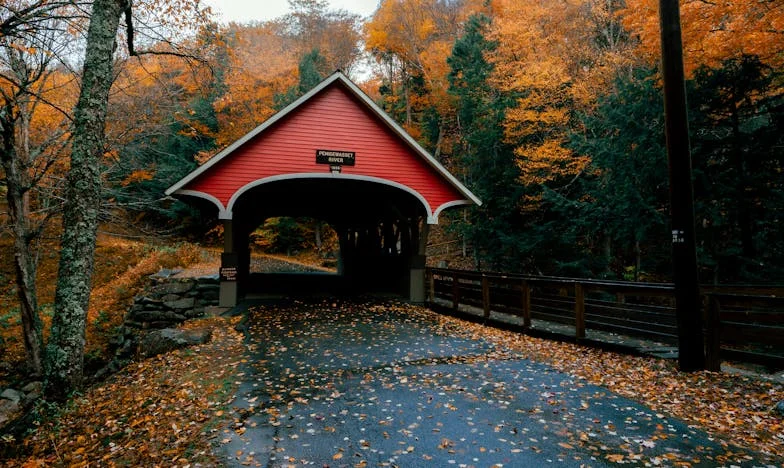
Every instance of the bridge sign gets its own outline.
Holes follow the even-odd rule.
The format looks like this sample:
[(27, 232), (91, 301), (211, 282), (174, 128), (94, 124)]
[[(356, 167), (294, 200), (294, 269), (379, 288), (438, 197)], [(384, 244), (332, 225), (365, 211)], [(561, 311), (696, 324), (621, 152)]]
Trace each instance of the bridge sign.
[(355, 166), (355, 152), (328, 150), (318, 149), (320, 150), (316, 150), (316, 163), (321, 164)]

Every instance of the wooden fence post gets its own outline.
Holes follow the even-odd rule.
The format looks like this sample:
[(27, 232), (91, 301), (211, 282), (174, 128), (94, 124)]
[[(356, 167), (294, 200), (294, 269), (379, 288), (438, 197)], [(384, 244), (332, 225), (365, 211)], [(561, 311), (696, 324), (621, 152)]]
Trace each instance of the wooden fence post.
[(528, 281), (524, 279), (522, 282), (522, 299), (523, 313), (524, 327), (529, 328), (531, 327), (531, 289)]
[(484, 318), (486, 319), (490, 317), (490, 294), (489, 281), (486, 275), (482, 275), (481, 283), (482, 289), (483, 313)]
[(586, 337), (585, 318), (585, 310), (584, 291), (582, 283), (576, 282), (575, 285), (575, 316), (576, 338), (580, 339)]
[(458, 275), (455, 271), (452, 274), (452, 279), (453, 283), (452, 288), (453, 304), (452, 308), (456, 311), (458, 310), (459, 302), (459, 288)]
[(708, 296), (706, 303), (707, 310), (706, 331), (707, 335), (706, 344), (706, 368), (710, 371), (720, 371), (721, 367), (720, 351), (721, 343), (721, 321), (720, 317), (721, 311), (721, 307), (719, 299), (714, 296)]

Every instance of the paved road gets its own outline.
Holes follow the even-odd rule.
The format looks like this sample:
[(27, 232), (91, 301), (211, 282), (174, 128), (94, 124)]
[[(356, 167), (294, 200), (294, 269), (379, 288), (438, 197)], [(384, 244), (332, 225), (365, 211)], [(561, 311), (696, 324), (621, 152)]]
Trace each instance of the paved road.
[[(398, 466), (474, 467), (603, 466), (625, 463), (634, 466), (674, 466), (681, 461), (697, 466), (723, 466), (727, 448), (703, 433), (627, 399), (543, 365), (519, 357), (488, 342), (457, 337), (442, 330), (428, 313), (407, 305), (323, 301), (251, 308), (248, 339), (252, 346), (235, 401), (236, 423), (219, 436), (219, 450), (228, 466), (308, 466), (331, 467)], [(725, 466), (763, 466), (744, 455), (736, 455)]]

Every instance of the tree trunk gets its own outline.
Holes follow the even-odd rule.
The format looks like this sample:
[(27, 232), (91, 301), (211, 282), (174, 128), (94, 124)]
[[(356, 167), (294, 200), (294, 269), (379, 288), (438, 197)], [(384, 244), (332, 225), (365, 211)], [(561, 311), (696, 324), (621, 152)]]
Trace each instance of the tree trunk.
[(315, 245), (318, 252), (320, 253), (322, 249), (322, 222), (318, 220), (315, 223), (314, 229), (315, 241)]
[(735, 179), (736, 183), (736, 198), (738, 218), (738, 224), (740, 232), (742, 254), (747, 260), (755, 258), (755, 251), (753, 243), (753, 230), (748, 195), (746, 191), (747, 185), (747, 174), (741, 141), (742, 137), (740, 126), (740, 122), (739, 109), (733, 101), (731, 111), (732, 133), (732, 149), (736, 175)]
[(16, 133), (17, 127), (13, 109), (7, 109), (1, 123), (2, 127), (3, 148), (0, 157), (5, 172), (7, 191), (6, 195), (14, 242), (14, 258), (15, 280), (19, 302), (27, 367), (32, 374), (38, 376), (42, 375), (42, 355), (43, 347), (42, 326), (37, 305), (36, 278), (37, 264), (31, 241), (34, 235), (30, 225), (30, 202), (29, 191), (31, 183), (28, 173), (29, 164), (25, 154), (18, 154), (16, 147)]
[(66, 200), (63, 212), (63, 229), (55, 305), (50, 337), (46, 350), (45, 372), (47, 397), (54, 400), (63, 400), (82, 386), (86, 318), (89, 304), (99, 209), (101, 202), (101, 182), (99, 162), (104, 150), (104, 126), (113, 72), (113, 55), (120, 18), (127, 4), (125, 0), (96, 0), (93, 5), (88, 34), (80, 96), (74, 111), (74, 128), (70, 169), (67, 177)]
[(404, 76), (403, 83), (404, 89), (405, 111), (405, 119), (406, 125), (410, 127), (412, 124), (412, 108), (410, 98), (410, 89), (409, 82), (410, 78), (406, 72)]
[(26, 193), (11, 203), (12, 198), (10, 189), (8, 197), (14, 235), (14, 263), (17, 289), (26, 355), (26, 363), (31, 373), (37, 376), (42, 375), (42, 356), (43, 348), (42, 325), (38, 311), (36, 285), (37, 262), (30, 241), (30, 234), (26, 217), (29, 213), (29, 198)]
[(436, 160), (440, 161), (442, 149), (444, 138), (444, 125), (442, 121), (439, 125), (438, 135), (437, 138), (434, 154)]
[(641, 244), (639, 238), (635, 242), (635, 264), (634, 281), (636, 282), (640, 281), (641, 257)]

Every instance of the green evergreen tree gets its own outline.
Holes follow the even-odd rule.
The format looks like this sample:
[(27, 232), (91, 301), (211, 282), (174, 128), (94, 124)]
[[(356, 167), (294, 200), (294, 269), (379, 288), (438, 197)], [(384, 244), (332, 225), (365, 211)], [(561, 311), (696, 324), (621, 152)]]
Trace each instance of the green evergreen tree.
[(713, 69), (703, 67), (696, 72), (691, 88), (693, 143), (697, 224), (703, 264), (712, 272), (702, 280), (713, 282), (752, 282), (781, 280), (784, 273), (784, 245), (781, 241), (781, 224), (784, 217), (784, 160), (781, 149), (784, 145), (784, 75), (761, 62), (757, 56), (744, 56), (726, 61), (721, 67)]
[(458, 100), (457, 119), (460, 137), (456, 149), (469, 187), (483, 202), (482, 206), (470, 210), (467, 222), (457, 221), (459, 228), (474, 247), (481, 268), (509, 271), (521, 271), (530, 263), (531, 249), (527, 241), (525, 219), (521, 213), (520, 202), (523, 193), (512, 147), (504, 142), (503, 119), (511, 100), (487, 83), (493, 68), (485, 59), (485, 53), (493, 49), (495, 43), (487, 40), (484, 34), (490, 23), (490, 17), (476, 14), (467, 21), (464, 34), (456, 41), (451, 56), (447, 59), (451, 70), (449, 75), (450, 91)]
[(319, 84), (328, 74), (326, 58), (320, 53), (319, 49), (314, 49), (301, 59), (298, 66), (299, 76), (298, 90), (299, 95), (303, 95)]
[(302, 57), (299, 62), (298, 67), (299, 81), (297, 85), (290, 88), (284, 93), (274, 96), (275, 104), (275, 108), (279, 110), (284, 108), (319, 84), (323, 80), (324, 80), (329, 72), (326, 68), (327, 64), (326, 58), (322, 55), (318, 49), (313, 49)]
[(591, 156), (590, 167), (567, 191), (546, 191), (546, 198), (559, 215), (547, 228), (566, 237), (565, 241), (580, 247), (573, 258), (559, 257), (557, 261), (590, 276), (621, 276), (627, 279), (640, 279), (640, 273), (669, 274), (669, 246), (661, 240), (667, 239), (668, 209), (668, 177), (664, 138), (662, 93), (657, 83), (655, 70), (640, 69), (618, 79), (612, 92), (598, 99), (596, 110), (581, 117), (581, 131), (572, 133), (569, 143), (574, 152)]

